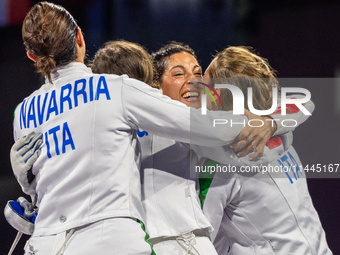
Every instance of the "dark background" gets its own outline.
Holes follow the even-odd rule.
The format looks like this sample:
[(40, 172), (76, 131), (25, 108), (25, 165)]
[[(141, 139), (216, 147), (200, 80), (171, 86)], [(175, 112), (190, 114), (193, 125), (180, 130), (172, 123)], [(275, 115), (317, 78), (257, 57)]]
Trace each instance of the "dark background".
[[(215, 53), (230, 45), (246, 45), (254, 47), (263, 57), (268, 58), (270, 63), (278, 72), (278, 78), (296, 77), (303, 78), (335, 78), (339, 72), (340, 54), (340, 1), (264, 0), (260, 1), (242, 0), (237, 1), (223, 0), (101, 0), (95, 1), (65, 0), (53, 2), (64, 6), (73, 15), (84, 32), (89, 58), (91, 58), (97, 49), (107, 40), (123, 39), (140, 43), (152, 52), (172, 40), (183, 42), (190, 45), (196, 52), (203, 69), (207, 67)], [(9, 158), (9, 152), (13, 142), (12, 129), (13, 113), (16, 105), (20, 102), (41, 84), (41, 78), (35, 71), (32, 62), (26, 57), (22, 42), (20, 25), (12, 25), (0, 28), (0, 76), (1, 98), (0, 105), (1, 127), (1, 137), (0, 208), (5, 206), (6, 200), (15, 199), (21, 195), (21, 191), (12, 174)], [(303, 164), (339, 164), (340, 140), (338, 135), (340, 118), (339, 86), (333, 79), (328, 82), (313, 82), (305, 87), (310, 91), (316, 108), (311, 118), (294, 132), (294, 146), (298, 152)], [(340, 237), (339, 175), (328, 175), (335, 178), (309, 178), (308, 182), (311, 195), (326, 233), (328, 243), (334, 254), (340, 254), (340, 248), (337, 244)], [(16, 234), (0, 213), (0, 254), (7, 254)], [(13, 254), (22, 254), (22, 249), (28, 237), (24, 236)], [(32, 5), (38, 1), (31, 1)]]

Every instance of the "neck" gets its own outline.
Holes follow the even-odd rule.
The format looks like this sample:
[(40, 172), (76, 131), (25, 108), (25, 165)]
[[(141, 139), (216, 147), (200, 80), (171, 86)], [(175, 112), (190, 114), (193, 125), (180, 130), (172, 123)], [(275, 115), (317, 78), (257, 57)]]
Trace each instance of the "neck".
[(84, 63), (84, 56), (80, 56), (80, 54), (77, 54), (77, 58), (73, 61), (78, 62), (85, 64)]
[(77, 49), (76, 47), (77, 53), (77, 59), (76, 57), (75, 62), (79, 62), (84, 64), (85, 54), (85, 45), (84, 43), (80, 44), (82, 45), (76, 44)]

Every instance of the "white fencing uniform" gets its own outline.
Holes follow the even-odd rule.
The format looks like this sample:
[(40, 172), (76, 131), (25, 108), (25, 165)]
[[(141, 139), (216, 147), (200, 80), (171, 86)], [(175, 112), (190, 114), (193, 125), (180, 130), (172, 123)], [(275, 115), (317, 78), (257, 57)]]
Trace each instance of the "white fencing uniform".
[[(245, 166), (256, 165), (271, 166), (277, 169), (283, 166), (287, 167), (297, 165), (293, 170), (287, 173), (281, 171), (277, 172), (255, 173), (250, 176), (243, 173), (232, 173), (228, 176), (214, 176), (205, 200), (203, 209), (205, 214), (211, 222), (214, 229), (212, 236), (216, 249), (220, 255), (226, 254), (241, 255), (259, 254), (264, 255), (270, 254), (289, 255), (328, 255), (332, 254), (328, 247), (323, 229), (316, 211), (312, 203), (308, 190), (305, 174), (300, 160), (293, 147), (285, 152), (282, 145), (271, 150), (267, 148), (261, 162), (255, 163), (244, 158), (238, 159), (231, 151), (230, 154), (235, 162), (229, 161), (231, 165)], [(265, 164), (265, 160), (271, 164)], [(276, 152), (279, 156), (275, 158)]]
[[(198, 158), (196, 153), (191, 150), (189, 145), (165, 138), (153, 135), (146, 131), (140, 131), (138, 134), (142, 150), (142, 163), (141, 167), (142, 175), (142, 199), (145, 210), (147, 231), (150, 236), (150, 242), (154, 244), (154, 250), (160, 254), (185, 254), (185, 250), (181, 248), (175, 238), (193, 231), (203, 233), (204, 236), (196, 237), (196, 246), (200, 255), (205, 254), (213, 255), (215, 252), (207, 236), (212, 229), (210, 224), (202, 213), (200, 201), (195, 191), (197, 178), (190, 175), (189, 168), (197, 165)], [(287, 118), (297, 119), (299, 124), (305, 121), (306, 117), (296, 114), (287, 116)], [(206, 148), (204, 155), (215, 154), (216, 150), (212, 148)], [(241, 131), (242, 127), (235, 125), (231, 134), (237, 134)], [(314, 108), (314, 104), (310, 101), (306, 107), (312, 112)], [(278, 130), (277, 133), (286, 132), (290, 130)], [(236, 137), (230, 136), (231, 141)], [(277, 126), (282, 129), (282, 125)]]
[[(62, 255), (89, 254), (95, 250), (103, 254), (116, 254), (133, 255), (138, 254), (149, 255), (151, 254), (150, 245), (145, 241), (146, 235), (142, 230), (141, 225), (130, 218), (118, 218), (110, 218), (79, 227), (75, 228), (75, 232), (66, 243), (65, 249)], [(56, 235), (32, 236), (26, 245), (25, 250), (26, 251), (25, 255), (40, 254), (53, 255), (57, 254), (58, 250), (62, 247), (65, 237), (59, 241), (60, 235), (64, 235), (69, 232), (63, 233)]]
[[(197, 109), (197, 116), (185, 105), (160, 95), (158, 91), (139, 81), (124, 76), (93, 74), (83, 63), (73, 62), (52, 72), (53, 85), (48, 82), (23, 101), (15, 111), (14, 130), (15, 140), (33, 131), (43, 133), (44, 139), (40, 156), (33, 167), (33, 173), (36, 177), (33, 183), (37, 188), (39, 213), (35, 223), (33, 238), (40, 236), (53, 235), (112, 217), (125, 217), (144, 221), (144, 213), (141, 201), (141, 192), (139, 167), (140, 155), (136, 132), (139, 127), (152, 133), (185, 142), (193, 141), (198, 144), (208, 143), (212, 146), (221, 146), (229, 135), (226, 128), (212, 128), (211, 121), (207, 121), (210, 117), (201, 115)], [(99, 252), (96, 248), (84, 242), (88, 253)], [(190, 126), (196, 120), (198, 125)], [(132, 240), (128, 245), (134, 246)], [(119, 236), (117, 232), (112, 238)], [(141, 255), (146, 252), (141, 250)]]
[[(258, 254), (265, 255), (269, 254), (290, 255), (296, 254), (303, 255), (328, 255), (332, 254), (328, 247), (323, 229), (320, 220), (309, 195), (305, 174), (298, 155), (291, 145), (287, 152), (277, 137), (267, 143), (263, 156), (256, 160), (249, 160), (249, 156), (238, 158), (233, 151), (226, 146), (219, 148), (207, 148), (199, 146), (191, 146), (199, 154), (221, 162), (220, 167), (226, 166), (237, 166), (237, 173), (229, 172), (221, 174), (216, 174), (212, 180), (204, 201), (203, 211), (213, 225), (212, 239), (219, 255), (243, 255)], [(292, 130), (292, 128), (281, 125), (281, 120), (288, 119), (294, 119), (298, 125), (304, 122), (308, 117), (293, 105), (287, 105), (287, 116), (272, 115), (273, 118), (278, 120), (278, 129), (275, 134), (281, 134)], [(272, 167), (278, 169), (298, 165), (300, 170), (291, 171), (286, 173), (282, 171), (277, 172), (247, 173), (252, 165), (257, 170)], [(314, 110), (314, 104), (310, 101), (303, 105), (311, 114)], [(199, 167), (207, 160), (202, 158)], [(290, 98), (299, 98), (299, 95), (294, 95)], [(281, 113), (280, 107), (275, 113)]]
[[(146, 225), (147, 231), (150, 236), (149, 241), (154, 244), (154, 249), (157, 254), (172, 255), (176, 254), (181, 255), (185, 255), (189, 245), (186, 245), (183, 240), (176, 241), (176, 238), (183, 239), (192, 237), (188, 233), (192, 232), (195, 236), (192, 241), (193, 245), (197, 252), (192, 249), (192, 254), (209, 255), (217, 254), (213, 245), (209, 238), (209, 232), (212, 230), (209, 222), (203, 214), (196, 190), (196, 178), (190, 178), (190, 166), (196, 165), (197, 161), (197, 156), (190, 148), (189, 144), (182, 143), (172, 140), (154, 135), (147, 132), (143, 131), (139, 138), (142, 150), (142, 162), (141, 166), (142, 178), (142, 199), (146, 217)], [(185, 247), (180, 247), (181, 243)]]

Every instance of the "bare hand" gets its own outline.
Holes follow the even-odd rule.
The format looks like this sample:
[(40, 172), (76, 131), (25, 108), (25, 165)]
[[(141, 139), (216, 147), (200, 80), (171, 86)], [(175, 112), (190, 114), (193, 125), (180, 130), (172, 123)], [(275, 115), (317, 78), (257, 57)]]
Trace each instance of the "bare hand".
[(264, 150), (265, 145), (275, 131), (277, 127), (275, 121), (271, 118), (266, 116), (262, 117), (256, 115), (246, 110), (245, 111), (245, 116), (249, 119), (248, 124), (240, 133), (237, 137), (237, 140), (231, 144), (233, 148), (237, 151), (237, 150), (242, 149), (236, 153), (240, 157), (244, 156), (249, 153), (256, 152), (249, 158), (255, 159), (261, 156)]

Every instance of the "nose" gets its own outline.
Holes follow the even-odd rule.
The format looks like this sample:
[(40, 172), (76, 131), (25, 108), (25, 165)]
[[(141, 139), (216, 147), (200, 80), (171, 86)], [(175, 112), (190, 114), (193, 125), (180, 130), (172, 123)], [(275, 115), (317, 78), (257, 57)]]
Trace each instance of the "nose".
[(187, 83), (191, 86), (197, 85), (197, 82), (201, 80), (200, 79), (202, 78), (202, 75), (199, 79), (195, 74), (194, 72), (190, 72), (188, 75), (188, 78)]

